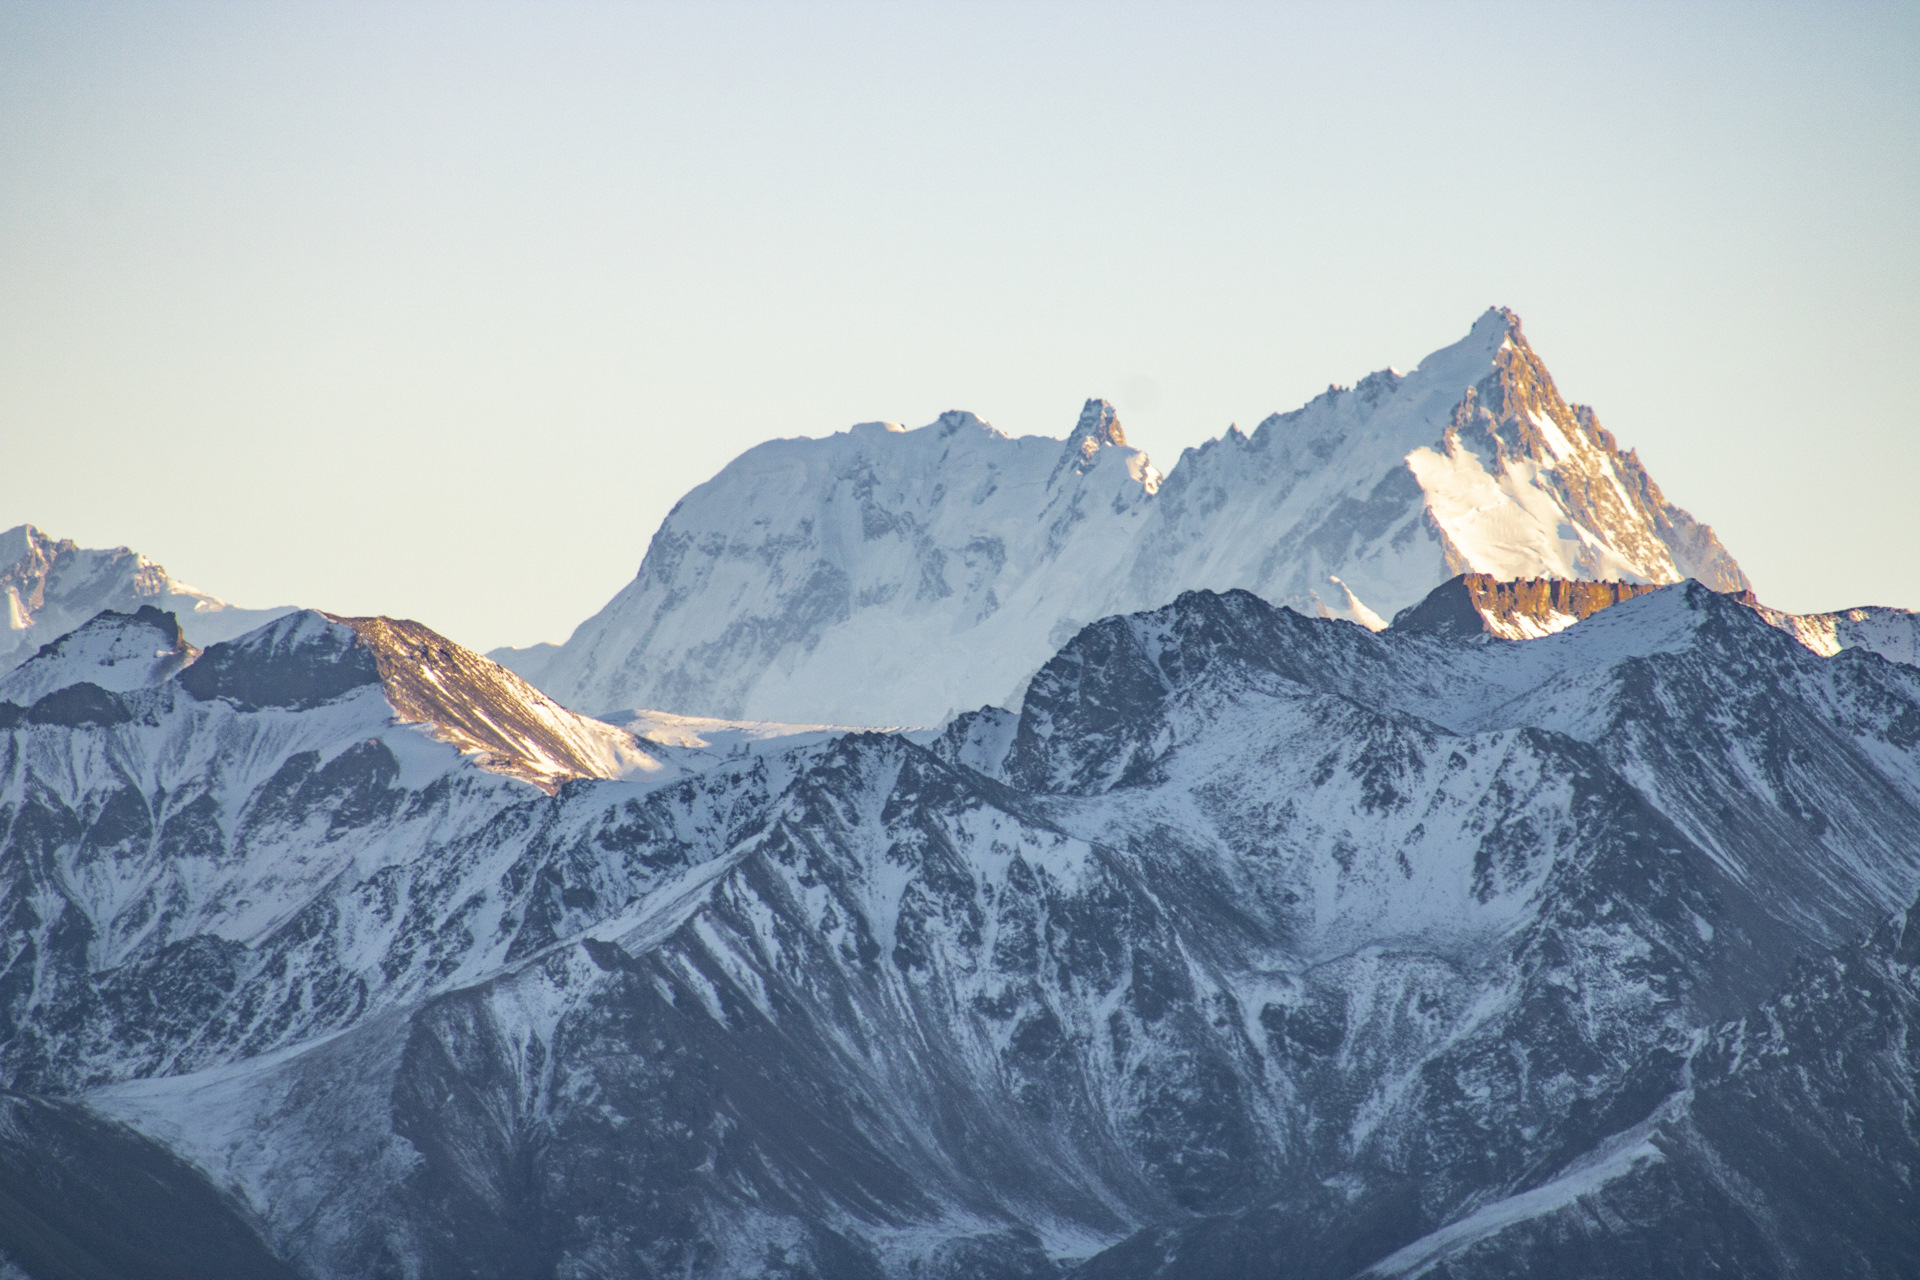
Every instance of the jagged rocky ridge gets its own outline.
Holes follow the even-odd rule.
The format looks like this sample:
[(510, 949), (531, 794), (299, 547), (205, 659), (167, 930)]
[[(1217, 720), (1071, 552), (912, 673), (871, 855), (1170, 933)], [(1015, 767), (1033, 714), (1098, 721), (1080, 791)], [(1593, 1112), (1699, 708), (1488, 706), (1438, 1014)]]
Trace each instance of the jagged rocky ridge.
[[(933, 734), (774, 735), (680, 722), (656, 769), (537, 787), (402, 720), (407, 688), (438, 685), (446, 705), (521, 689), (425, 634), (297, 614), (174, 672), (34, 715), (60, 684), (149, 618), (106, 619), (75, 654), (44, 653), (0, 756), (1, 1070), (35, 1120), (0, 1146), (0, 1172), (41, 1162), (135, 1219), (173, 1201), (309, 1276), (624, 1275), (828, 1276), (1475, 1275), (1910, 1274), (1916, 1259), (1912, 903), (1920, 883), (1920, 671), (1860, 649), (1818, 656), (1733, 599), (1689, 583), (1634, 597), (1544, 639), (1509, 644), (1306, 618), (1243, 593), (1188, 592), (1166, 608), (1089, 625), (1036, 675), (1020, 713), (984, 708)], [(101, 1171), (133, 1150), (177, 1160), (135, 1205)]]
[(1536, 578), (1507, 581), (1485, 574), (1463, 574), (1449, 580), (1418, 604), (1397, 612), (1391, 625), (1396, 629), (1458, 635), (1485, 634), (1512, 640), (1532, 639), (1555, 633), (1609, 606), (1658, 588), (1653, 584), (1549, 578)]
[[(1392, 625), (1397, 630), (1461, 636), (1483, 635), (1510, 640), (1525, 640), (1555, 633), (1607, 607), (1656, 589), (1654, 584), (1550, 578), (1504, 580), (1488, 574), (1462, 574), (1439, 586), (1418, 604), (1396, 613)], [(1730, 593), (1769, 624), (1791, 636), (1812, 651), (1829, 657), (1847, 648), (1867, 649), (1895, 662), (1920, 666), (1920, 613), (1891, 607), (1866, 607), (1821, 614), (1796, 615), (1761, 604), (1750, 590)]]
[(4, 604), (6, 629), (0, 632), (0, 674), (21, 664), (43, 646), (83, 624), (105, 609), (133, 613), (144, 606), (174, 613), (189, 640), (201, 646), (240, 636), (291, 609), (241, 609), (171, 578), (163, 567), (125, 547), (108, 550), (81, 549), (74, 541), (54, 539), (32, 525), (21, 525), (0, 533), (0, 604)]
[(1749, 585), (1710, 529), (1667, 501), (1631, 451), (1622, 451), (1588, 408), (1565, 402), (1512, 314), (1497, 308), (1411, 373), (1381, 372), (1186, 453), (1164, 480), (1127, 440), (1110, 404), (1090, 400), (1068, 440), (1005, 437), (969, 413), (955, 412), (918, 431), (872, 422), (823, 439), (774, 440), (753, 448), (683, 498), (661, 525), (634, 580), (563, 645), (493, 653), (566, 705), (597, 714), (645, 705), (710, 716), (856, 724), (932, 724), (982, 702), (1016, 706), (1027, 678), (1088, 620), (1161, 606), (1183, 589), (1245, 589), (1305, 612), (1378, 626), (1457, 573), (1668, 583), (1692, 576), (1725, 591)]

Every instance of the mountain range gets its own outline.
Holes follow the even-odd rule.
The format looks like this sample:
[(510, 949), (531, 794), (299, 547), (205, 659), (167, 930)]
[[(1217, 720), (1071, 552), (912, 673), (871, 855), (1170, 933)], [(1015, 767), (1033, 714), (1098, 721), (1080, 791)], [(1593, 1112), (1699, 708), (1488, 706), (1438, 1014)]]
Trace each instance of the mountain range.
[(732, 718), (881, 725), (930, 724), (984, 703), (1017, 706), (1025, 681), (1087, 621), (1163, 605), (1182, 589), (1245, 590), (1313, 616), (1343, 617), (1376, 628), (1455, 573), (1672, 583), (1690, 577), (1723, 591), (1751, 585), (1710, 529), (1667, 501), (1633, 453), (1622, 451), (1589, 408), (1565, 402), (1511, 312), (1493, 308), (1465, 336), (1403, 376), (1389, 369), (1185, 453), (1164, 479), (1126, 438), (1111, 404), (1090, 400), (1068, 439), (1004, 436), (971, 414), (955, 411), (916, 431), (874, 422), (826, 438), (771, 441), (748, 451), (676, 504), (653, 538), (636, 578), (564, 644), (490, 653), (565, 704), (598, 714), (645, 706)]
[[(1920, 671), (1861, 649), (1822, 658), (1735, 599), (1689, 582), (1635, 596), (1556, 634), (1524, 643), (1306, 618), (1245, 593), (1189, 592), (1164, 609), (1089, 625), (1039, 672), (1019, 713), (987, 708), (924, 734), (761, 733), (721, 747), (660, 741), (569, 716), (506, 672), (422, 630), (299, 612), (166, 672), (167, 615), (105, 615), (8, 676), (0, 1064), (27, 1117), (0, 1151), (15, 1185), (58, 1172), (94, 1216), (13, 1196), (5, 1247), (29, 1275), (102, 1237), (151, 1240), (167, 1221), (208, 1220), (298, 1275), (1138, 1275), (1505, 1274), (1546, 1257), (1559, 1274), (1817, 1274), (1848, 1249), (1857, 1275), (1904, 1275), (1920, 1255), (1909, 1191), (1916, 958), (1904, 913), (1920, 883)], [(113, 1181), (133, 1158), (166, 1163), (169, 1193), (135, 1200)]]
[(1095, 401), (1068, 442), (1000, 437), (971, 417), (760, 446), (674, 509), (632, 585), (560, 648), (509, 654), (520, 674), (411, 621), (277, 610), (218, 640), (187, 626), (203, 598), (129, 552), (85, 552), (26, 529), (23, 557), (139, 567), (98, 597), (79, 573), (43, 571), (0, 689), (0, 1276), (752, 1277), (831, 1280), (1912, 1276), (1920, 1269), (1920, 615), (1881, 607), (1802, 617), (1767, 608), (1708, 530), (1672, 506), (1586, 411), (1563, 406), (1509, 314), (1490, 312), (1458, 346), (1187, 454), (1163, 481)]

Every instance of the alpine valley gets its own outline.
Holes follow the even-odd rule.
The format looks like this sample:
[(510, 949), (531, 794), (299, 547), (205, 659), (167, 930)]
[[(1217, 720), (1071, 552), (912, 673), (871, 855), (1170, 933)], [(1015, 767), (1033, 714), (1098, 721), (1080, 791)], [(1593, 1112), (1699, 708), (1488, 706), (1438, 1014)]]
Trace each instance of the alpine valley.
[(1800, 617), (1766, 607), (1712, 532), (1672, 504), (1586, 409), (1565, 404), (1510, 313), (1490, 311), (1458, 345), (1187, 453), (1163, 479), (1094, 400), (1067, 441), (1000, 436), (971, 415), (758, 446), (681, 501), (656, 534), (635, 580), (565, 644), (480, 657), (414, 621), (230, 608), (128, 551), (86, 552), (26, 526), (0, 536), (15, 635), (0, 681), (0, 1277), (813, 1278), (820, 1280), (1920, 1276), (1920, 616), (1888, 607)]

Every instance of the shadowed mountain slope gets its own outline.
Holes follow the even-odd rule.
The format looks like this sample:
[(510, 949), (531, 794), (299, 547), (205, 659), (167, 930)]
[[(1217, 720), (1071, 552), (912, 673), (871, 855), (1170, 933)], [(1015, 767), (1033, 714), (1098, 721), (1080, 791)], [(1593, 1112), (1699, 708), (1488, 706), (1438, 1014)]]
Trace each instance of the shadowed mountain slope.
[(1920, 892), (1920, 670), (1857, 648), (1820, 656), (1730, 597), (1689, 582), (1634, 596), (1542, 639), (1507, 643), (1306, 618), (1244, 592), (1200, 593), (1083, 628), (1035, 675), (1019, 713), (987, 708), (929, 735), (812, 732), (794, 742), (683, 720), (675, 767), (537, 788), (435, 738), (469, 724), (529, 736), (493, 704), (516, 686), (410, 625), (286, 618), (146, 687), (101, 692), (121, 715), (20, 720), (0, 740), (0, 1066), (10, 1087), (82, 1105), (186, 1161), (299, 1274), (915, 1277), (1493, 1275), (1561, 1265), (1581, 1274), (1899, 1275), (1910, 1259), (1912, 958), (1906, 911)]

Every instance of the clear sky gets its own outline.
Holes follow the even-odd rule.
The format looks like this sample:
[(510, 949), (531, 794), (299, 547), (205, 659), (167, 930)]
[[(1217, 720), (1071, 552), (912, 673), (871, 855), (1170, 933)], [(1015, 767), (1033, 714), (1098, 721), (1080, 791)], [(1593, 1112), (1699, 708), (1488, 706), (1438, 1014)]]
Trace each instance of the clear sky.
[(1908, 389), (1920, 340), (1920, 5), (1015, 4), (26, 4), (0, 0), (0, 527), (26, 521), (92, 546), (131, 545), (228, 600), (413, 616), (474, 647), (562, 638), (633, 575), (656, 524), (679, 495), (756, 441), (969, 408), (1011, 433), (1066, 434), (1084, 397), (1105, 394), (1164, 471), (1186, 446), (1457, 339), (1490, 302), (1515, 308), (1568, 398), (1590, 403), (1675, 500), (1715, 526), (1771, 604), (1804, 611), (1871, 602), (1920, 607), (1920, 414)]

